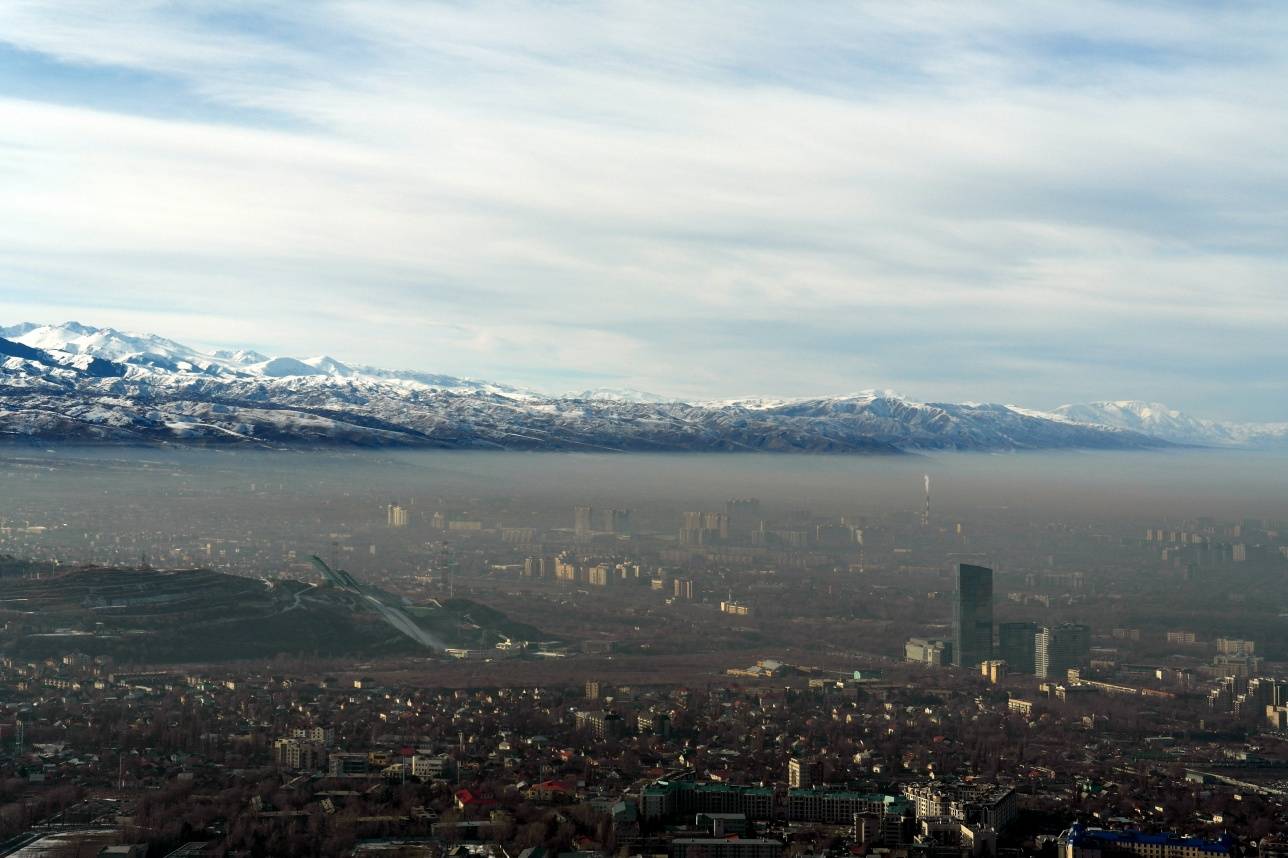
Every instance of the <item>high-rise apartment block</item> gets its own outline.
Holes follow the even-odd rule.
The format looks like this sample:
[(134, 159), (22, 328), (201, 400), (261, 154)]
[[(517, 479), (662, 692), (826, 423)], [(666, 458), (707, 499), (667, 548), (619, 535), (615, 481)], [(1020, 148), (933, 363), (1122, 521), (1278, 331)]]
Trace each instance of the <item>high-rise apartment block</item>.
[(1234, 656), (1251, 656), (1255, 654), (1255, 642), (1251, 640), (1223, 638), (1217, 638), (1216, 643), (1217, 653), (1221, 655)]
[(288, 738), (279, 738), (274, 742), (273, 749), (274, 763), (279, 767), (294, 770), (320, 770), (325, 768), (327, 763), (327, 748), (323, 742), (310, 739)]
[(554, 558), (554, 571), (556, 580), (571, 582), (579, 582), (583, 577), (582, 566), (578, 563), (576, 558), (564, 552)]
[(589, 535), (593, 530), (593, 507), (587, 505), (574, 507), (574, 531), (576, 535), (581, 536)]
[(549, 578), (554, 577), (555, 558), (538, 556), (525, 558), (523, 567), (522, 576), (530, 578)]
[(631, 514), (629, 510), (619, 509), (605, 509), (603, 513), (604, 530), (610, 533), (622, 535), (631, 534)]
[(687, 545), (706, 545), (726, 541), (730, 534), (730, 518), (728, 514), (717, 512), (693, 512), (684, 512), (680, 534), (680, 543)]
[(1089, 626), (1080, 624), (1065, 624), (1054, 627), (1041, 627), (1035, 637), (1035, 672), (1038, 677), (1050, 679), (1063, 679), (1070, 668), (1084, 667), (1089, 659), (1091, 631)]
[(822, 766), (818, 760), (795, 757), (788, 762), (788, 781), (789, 787), (803, 789), (810, 788), (822, 781)]

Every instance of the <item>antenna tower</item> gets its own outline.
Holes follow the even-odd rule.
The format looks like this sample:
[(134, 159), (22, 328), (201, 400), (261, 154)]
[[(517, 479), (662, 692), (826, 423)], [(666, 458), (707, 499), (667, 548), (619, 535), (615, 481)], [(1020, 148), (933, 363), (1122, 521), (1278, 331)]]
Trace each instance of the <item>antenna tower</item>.
[(921, 523), (923, 527), (929, 526), (930, 520), (930, 478), (928, 474), (924, 475), (925, 497), (924, 507), (921, 518)]

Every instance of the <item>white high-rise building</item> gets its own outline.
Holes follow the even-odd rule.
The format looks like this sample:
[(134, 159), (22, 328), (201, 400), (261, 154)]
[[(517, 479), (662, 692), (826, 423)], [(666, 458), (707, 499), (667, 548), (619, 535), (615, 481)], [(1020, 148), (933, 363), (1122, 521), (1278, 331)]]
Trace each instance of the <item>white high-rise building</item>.
[(1055, 627), (1042, 627), (1035, 637), (1035, 673), (1039, 678), (1056, 679), (1064, 679), (1067, 669), (1085, 666), (1090, 652), (1091, 631), (1089, 626), (1078, 624), (1065, 624)]

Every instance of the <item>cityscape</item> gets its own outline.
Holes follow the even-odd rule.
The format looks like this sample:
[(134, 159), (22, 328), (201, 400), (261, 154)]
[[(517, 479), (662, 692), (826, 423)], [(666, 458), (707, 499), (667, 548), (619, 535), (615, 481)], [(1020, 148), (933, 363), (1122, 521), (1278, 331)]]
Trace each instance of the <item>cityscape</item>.
[(848, 0), (842, 3), (727, 0), (0, 0), (0, 858), (1288, 858), (1288, 4), (1104, 0)]
[[(709, 496), (704, 468), (740, 469), (721, 460), (536, 459), (524, 487), (495, 484), (492, 456), (457, 459), (447, 482), (421, 483), (416, 458), (324, 456), (291, 486), (296, 463), (199, 452), (29, 451), (4, 457), (5, 486), (15, 487), (0, 527), (3, 756), (9, 793), (0, 819), (9, 848), (109, 849), (117, 842), (167, 854), (522, 854), (660, 854), (771, 858), (799, 854), (1084, 854), (1087, 849), (1162, 856), (1275, 854), (1288, 813), (1288, 534), (1283, 519), (1184, 515), (1163, 495), (1157, 517), (1070, 505), (1055, 492), (1042, 508), (970, 503), (997, 464), (946, 467), (932, 483), (915, 463), (810, 468), (757, 459), (730, 488), (759, 492), (779, 482), (780, 466), (801, 471), (789, 499), (765, 492), (680, 504), (642, 486), (662, 466), (691, 477), (659, 479), (679, 496)], [(535, 477), (576, 472), (572, 485)]]

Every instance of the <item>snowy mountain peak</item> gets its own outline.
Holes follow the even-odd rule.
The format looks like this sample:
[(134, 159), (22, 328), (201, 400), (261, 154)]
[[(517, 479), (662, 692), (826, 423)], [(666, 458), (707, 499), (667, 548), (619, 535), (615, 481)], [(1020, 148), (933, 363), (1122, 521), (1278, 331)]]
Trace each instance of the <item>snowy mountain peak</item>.
[(1090, 403), (1090, 406), (1108, 411), (1133, 415), (1143, 420), (1158, 419), (1181, 419), (1186, 417), (1181, 412), (1161, 403), (1138, 400), (1116, 400)]
[(1065, 405), (1055, 409), (1055, 413), (1082, 422), (1105, 425), (1136, 431), (1166, 432), (1171, 439), (1189, 443), (1200, 443), (1209, 434), (1211, 425), (1205, 421), (1194, 418), (1161, 404), (1135, 400), (1120, 400), (1088, 403), (1079, 405)]
[(1262, 423), (1237, 423), (1200, 419), (1160, 403), (1137, 400), (1116, 400), (1061, 406), (1053, 411), (1055, 415), (1084, 424), (1099, 425), (1141, 433), (1174, 443), (1207, 446), (1261, 446), (1281, 444), (1288, 440), (1288, 424)]
[(326, 375), (345, 377), (354, 376), (354, 371), (348, 366), (332, 357), (326, 355), (309, 358), (304, 358), (303, 363)]
[(124, 332), (111, 328), (95, 328), (73, 321), (55, 325), (36, 325), (25, 323), (14, 327), (26, 330), (11, 339), (35, 348), (88, 355), (109, 360), (118, 360), (143, 355), (159, 357), (169, 360), (188, 360), (209, 357), (174, 341), (152, 335)]
[(219, 350), (212, 352), (211, 356), (220, 360), (244, 366), (268, 361), (269, 357), (253, 350), (241, 349), (236, 351), (230, 350)]
[(25, 322), (6, 327), (0, 327), (0, 338), (12, 340), (41, 326), (35, 323)]
[(894, 402), (925, 407), (926, 403), (918, 402), (890, 389), (865, 389), (854, 393), (785, 398), (750, 397), (709, 401), (701, 404), (716, 406), (727, 406), (758, 410), (811, 405), (816, 406), (845, 403), (852, 405), (869, 405), (882, 401)]
[(897, 452), (903, 450), (1010, 450), (1080, 448), (1148, 448), (1176, 443), (1225, 446), (1282, 444), (1288, 437), (1288, 425), (1242, 425), (1199, 420), (1159, 404), (1127, 400), (1063, 406), (1051, 413), (992, 403), (920, 402), (890, 390), (865, 390), (848, 395), (795, 398), (747, 398), (713, 402), (684, 402), (629, 389), (595, 389), (568, 396), (548, 396), (505, 385), (420, 372), (347, 364), (327, 355), (302, 359), (243, 350), (205, 353), (165, 338), (67, 322), (60, 325), (20, 324), (1, 330), (0, 368), (0, 436), (77, 441), (397, 445), (476, 449), (845, 452)]
[(567, 394), (565, 398), (598, 401), (633, 403), (653, 403), (678, 402), (682, 400), (652, 393), (628, 388), (595, 388)]
[(277, 357), (246, 367), (251, 371), (263, 376), (274, 378), (281, 378), (295, 376), (308, 376), (325, 375), (326, 373), (298, 359), (287, 357)]

